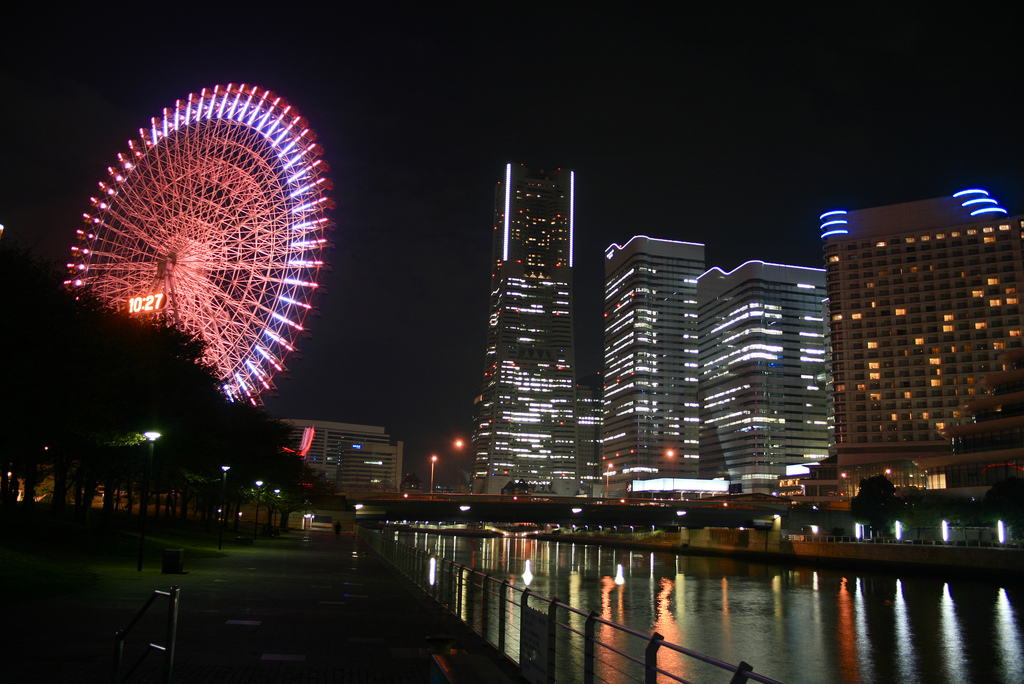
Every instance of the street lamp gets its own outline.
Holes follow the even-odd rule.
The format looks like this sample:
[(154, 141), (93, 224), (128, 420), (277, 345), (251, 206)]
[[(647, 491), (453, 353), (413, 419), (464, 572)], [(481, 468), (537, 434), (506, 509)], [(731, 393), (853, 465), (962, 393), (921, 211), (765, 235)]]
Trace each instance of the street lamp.
[(256, 538), (258, 531), (258, 516), (260, 497), (262, 491), (263, 481), (257, 480), (255, 484), (257, 488), (257, 495), (255, 515), (254, 524), (254, 539)]
[(137, 569), (138, 573), (142, 571), (145, 533), (145, 526), (147, 514), (149, 481), (153, 458), (155, 440), (161, 436), (160, 433), (153, 431), (144, 432), (144, 436), (149, 442), (148, 453), (144, 472), (143, 485), (143, 491), (140, 506), (140, 537)]
[(609, 481), (610, 473), (613, 468), (613, 464), (609, 463), (606, 470), (606, 483), (605, 498), (609, 498)]
[(230, 466), (222, 466), (222, 486), (220, 500), (220, 521), (218, 535), (218, 550), (222, 550), (222, 537), (226, 514), (225, 510), (225, 502), (226, 480), (227, 474), (230, 469)]
[(430, 493), (432, 497), (434, 490), (434, 471), (435, 465), (438, 459), (437, 455), (431, 455), (431, 470), (430, 489)]

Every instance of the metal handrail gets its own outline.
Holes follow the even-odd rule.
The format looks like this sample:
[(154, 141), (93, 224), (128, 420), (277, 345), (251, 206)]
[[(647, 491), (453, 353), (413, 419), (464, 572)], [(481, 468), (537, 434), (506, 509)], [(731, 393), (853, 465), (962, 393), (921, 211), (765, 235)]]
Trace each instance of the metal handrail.
[[(476, 569), (460, 565), (449, 559), (435, 557), (427, 551), (402, 544), (375, 531), (360, 527), (359, 534), (380, 556), (497, 649), (503, 655), (517, 665), (522, 665), (506, 649), (506, 624), (515, 614), (508, 606), (520, 607), (519, 622), (523, 621), (530, 599), (547, 602), (548, 626), (560, 628), (568, 635), (575, 635), (583, 639), (583, 660), (584, 684), (597, 683), (596, 662), (623, 672), (619, 666), (631, 669), (635, 676), (642, 674), (644, 684), (654, 684), (660, 676), (684, 684), (692, 684), (678, 675), (658, 667), (658, 654), (662, 647), (732, 674), (731, 684), (740, 684), (750, 681), (766, 684), (782, 684), (776, 680), (753, 672), (751, 666), (744, 662), (734, 665), (666, 641), (659, 633), (647, 634), (601, 617), (595, 612), (588, 613), (553, 598), (541, 596), (526, 588), (515, 587), (507, 580), (500, 580)], [(596, 627), (600, 624), (623, 634), (646, 642), (642, 659), (597, 638)], [(557, 653), (555, 629), (548, 631), (548, 681), (554, 682)], [(584, 618), (584, 632), (555, 619), (559, 609)], [(494, 599), (489, 597), (497, 597), (500, 602), (496, 609), (497, 637), (491, 641), (488, 616)], [(598, 656), (598, 647), (604, 652), (612, 654), (618, 659), (613, 663)], [(470, 593), (479, 594), (479, 602), (471, 604), (467, 599)], [(474, 614), (479, 613), (479, 629)], [(500, 592), (493, 589), (494, 585), (500, 585)], [(516, 601), (516, 591), (521, 601)]]
[[(173, 673), (173, 664), (176, 642), (176, 633), (178, 614), (179, 592), (179, 586), (175, 585), (168, 591), (155, 590), (125, 628), (115, 632), (113, 676), (112, 680), (113, 684), (120, 684), (127, 681), (152, 650), (164, 652), (165, 683), (171, 684)], [(122, 680), (120, 673), (124, 652), (124, 643), (128, 635), (145, 613), (158, 597), (168, 597), (168, 610), (166, 626), (166, 644), (162, 646), (151, 642)]]

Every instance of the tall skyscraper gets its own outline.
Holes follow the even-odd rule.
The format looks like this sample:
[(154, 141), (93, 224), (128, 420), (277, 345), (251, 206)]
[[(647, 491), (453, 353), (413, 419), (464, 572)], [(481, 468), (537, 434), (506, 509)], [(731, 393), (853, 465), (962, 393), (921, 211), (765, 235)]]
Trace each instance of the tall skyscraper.
[(508, 164), (496, 189), (490, 307), (484, 377), (481, 393), (475, 401), (474, 449), (475, 453), (474, 493), (497, 494), (511, 480), (526, 482), (535, 490), (570, 495), (579, 492), (573, 339), (572, 282), (574, 225), (573, 210), (574, 172), (566, 170), (534, 172), (522, 165)]
[(823, 303), (825, 292), (825, 271), (818, 269), (750, 261), (727, 273), (716, 267), (700, 276), (697, 288), (700, 304), (700, 476), (728, 479), (731, 493), (777, 493), (779, 480), (786, 477), (788, 465), (814, 465), (828, 456), (826, 393), (827, 389), (827, 355)]
[(624, 245), (612, 244), (606, 251), (605, 274), (605, 378), (602, 450), (603, 456), (600, 477), (607, 476), (611, 495), (623, 495), (634, 480), (674, 477), (694, 477), (698, 469), (698, 400), (697, 279), (704, 269), (704, 244), (635, 236)]
[(846, 494), (854, 494), (861, 479), (883, 473), (898, 486), (945, 487), (942, 471), (930, 467), (949, 463), (949, 443), (938, 433), (961, 418), (961, 403), (982, 393), (981, 378), (999, 369), (998, 355), (1022, 344), (1021, 290), (1024, 286), (1021, 216), (1011, 217), (986, 190), (973, 188), (945, 197), (854, 211), (828, 211), (820, 216), (828, 283), (835, 427), (832, 449)]

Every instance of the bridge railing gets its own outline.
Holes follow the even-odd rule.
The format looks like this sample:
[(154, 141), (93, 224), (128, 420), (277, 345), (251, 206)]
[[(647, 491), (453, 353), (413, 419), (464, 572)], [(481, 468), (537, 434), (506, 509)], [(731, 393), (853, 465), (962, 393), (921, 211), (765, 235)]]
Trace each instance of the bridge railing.
[(679, 682), (685, 684), (703, 681), (723, 682), (724, 673), (731, 675), (730, 684), (753, 682), (781, 684), (774, 679), (755, 673), (747, 663), (730, 664), (666, 641), (660, 634), (640, 632), (603, 618), (596, 612), (587, 613), (553, 598), (548, 598), (471, 568), (401, 543), (377, 531), (359, 527), (359, 534), (383, 559), (518, 666), (530, 681), (595, 683), (600, 682)]

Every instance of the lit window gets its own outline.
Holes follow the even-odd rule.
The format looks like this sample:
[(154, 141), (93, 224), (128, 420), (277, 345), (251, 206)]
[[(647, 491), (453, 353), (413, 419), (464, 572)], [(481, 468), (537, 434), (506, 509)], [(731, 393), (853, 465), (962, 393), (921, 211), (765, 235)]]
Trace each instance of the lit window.
[(862, 318), (862, 314), (860, 313), (853, 313), (851, 316), (851, 318), (856, 320)]
[(948, 325), (943, 325), (943, 332), (954, 332), (954, 326), (951, 324), (946, 324)]
[(952, 314), (946, 314), (942, 317), (944, 321), (953, 321), (954, 319), (954, 315)]
[(998, 298), (994, 298), (996, 299), (991, 299), (989, 302), (989, 306), (992, 307), (997, 307), (1002, 305), (1002, 300)]
[(994, 243), (996, 240), (995, 236), (985, 236), (983, 240), (986, 243)]
[(886, 242), (884, 241), (878, 241), (875, 246), (878, 247), (884, 247), (886, 246)]
[(880, 367), (880, 363), (878, 362), (870, 362), (869, 364), (869, 368), (872, 369), (879, 369)]
[(999, 282), (998, 278), (993, 277), (989, 277), (987, 281), (987, 284), (991, 286), (992, 285), (997, 285), (1000, 283)]
[(978, 229), (968, 229), (967, 231), (967, 235), (976, 235), (978, 231), (976, 230)]
[(1014, 305), (1019, 303), (1019, 301), (1017, 297), (1007, 297), (1005, 302), (1009, 305)]
[(923, 345), (924, 343), (924, 338), (919, 337), (914, 339), (914, 343), (917, 345)]
[(994, 232), (994, 228), (992, 227), (984, 227), (983, 229), (983, 233), (990, 233)]
[(867, 343), (867, 348), (870, 349), (877, 349), (879, 344), (875, 341), (870, 341), (868, 342)]
[(1009, 336), (1014, 337), (1020, 337), (1021, 335), (1021, 330), (1019, 329), (1013, 329), (1009, 330)]
[(980, 322), (976, 322), (974, 327), (979, 330), (987, 328), (987, 323), (984, 321), (978, 321)]
[(929, 364), (932, 365), (940, 365), (941, 363), (941, 358), (937, 357), (930, 357), (929, 360)]
[(907, 243), (911, 243), (915, 242), (915, 238), (913, 236), (909, 236), (905, 238), (905, 242)]
[(937, 378), (933, 378), (932, 380), (931, 378), (931, 386), (935, 387), (940, 386), (941, 386), (942, 383), (941, 379)]
[(895, 311), (895, 315), (899, 316), (902, 315), (906, 315), (906, 309), (904, 308), (896, 308)]
[(972, 296), (978, 298), (983, 297), (984, 295), (984, 291), (982, 290), (972, 290)]

